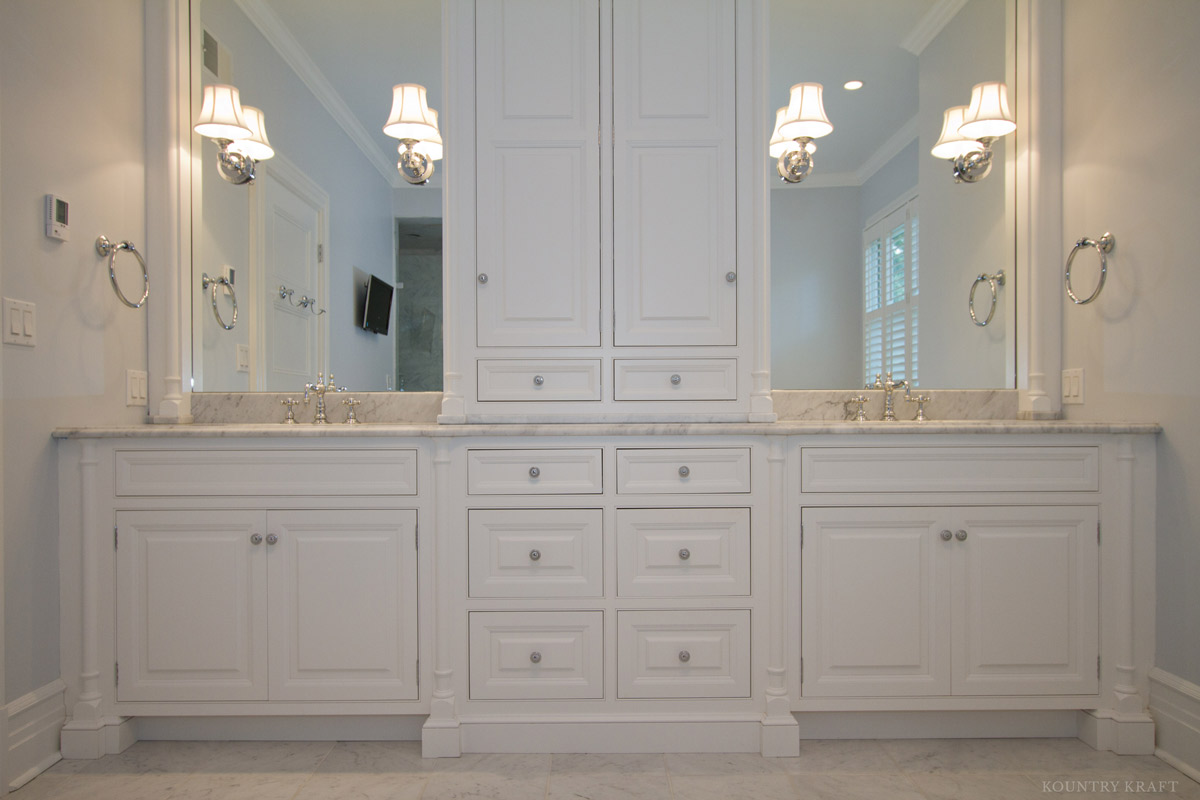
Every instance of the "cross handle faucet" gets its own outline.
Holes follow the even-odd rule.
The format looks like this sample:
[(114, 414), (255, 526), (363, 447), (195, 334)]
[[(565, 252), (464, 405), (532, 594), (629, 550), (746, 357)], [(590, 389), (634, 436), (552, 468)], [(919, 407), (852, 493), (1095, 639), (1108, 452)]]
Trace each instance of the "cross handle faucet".
[(883, 421), (896, 421), (893, 395), (895, 390), (903, 387), (905, 396), (909, 396), (910, 388), (908, 380), (894, 381), (890, 370), (886, 375), (885, 381), (878, 372), (873, 384), (867, 384), (865, 388), (883, 390), (885, 394), (885, 405)]
[(328, 422), (325, 406), (324, 396), (327, 391), (340, 392), (348, 391), (347, 387), (336, 387), (333, 372), (329, 373), (328, 382), (325, 382), (323, 373), (319, 372), (317, 382), (305, 384), (304, 402), (306, 406), (309, 401), (310, 391), (317, 396), (314, 424), (324, 424)]

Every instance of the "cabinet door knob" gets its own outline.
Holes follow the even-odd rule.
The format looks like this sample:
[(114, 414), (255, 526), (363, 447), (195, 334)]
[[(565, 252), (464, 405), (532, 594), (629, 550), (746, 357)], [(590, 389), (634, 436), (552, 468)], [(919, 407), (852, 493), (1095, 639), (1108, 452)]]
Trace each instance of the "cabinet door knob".
[(947, 529), (940, 532), (940, 538), (944, 541), (949, 541), (954, 537), (951, 531)]
[(725, 277), (727, 282), (732, 283), (736, 281), (737, 277), (736, 273), (730, 270)]
[(279, 540), (278, 534), (273, 533), (269, 533), (266, 537), (266, 541), (268, 545), (275, 545)]
[(686, 465), (679, 467), (678, 472), (679, 476), (685, 478), (690, 475), (690, 469)]
[(959, 541), (964, 541), (968, 538), (968, 533), (964, 530), (959, 529), (955, 534), (955, 538)]
[(540, 560), (541, 556), (540, 551), (536, 549), (532, 549), (529, 554), (529, 560), (536, 561)]
[(679, 559), (685, 561), (690, 558), (690, 550), (686, 548), (679, 549), (678, 555)]
[(690, 659), (690, 655), (689, 651), (685, 650), (681, 650), (678, 655), (679, 662), (687, 663)]
[(251, 534), (250, 540), (253, 545), (259, 545), (263, 542), (263, 538), (262, 534), (256, 532)]
[(536, 375), (533, 379), (534, 385), (538, 386), (542, 386), (545, 381), (544, 377), (541, 375)]
[(479, 273), (477, 277), (478, 283), (483, 284), (487, 284), (489, 279), (487, 273)]
[(678, 374), (673, 374), (670, 378), (671, 384), (675, 385), (679, 385), (681, 382), (681, 376)]
[(542, 657), (541, 653), (537, 651), (533, 651), (530, 655), (530, 661), (535, 664), (540, 663)]
[(540, 468), (534, 466), (529, 469), (529, 477), (537, 479), (540, 475)]

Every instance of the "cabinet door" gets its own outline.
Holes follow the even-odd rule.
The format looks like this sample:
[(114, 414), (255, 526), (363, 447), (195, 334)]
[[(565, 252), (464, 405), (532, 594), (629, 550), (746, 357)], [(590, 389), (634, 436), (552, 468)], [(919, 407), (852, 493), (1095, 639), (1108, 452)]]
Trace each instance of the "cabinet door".
[(417, 698), (417, 590), (416, 511), (389, 510), (314, 510), (306, 511), (271, 511), (267, 529), (279, 539), (269, 549), (271, 700), (396, 700)]
[(267, 699), (267, 639), (266, 543), (254, 544), (254, 537), (265, 535), (265, 514), (255, 511), (170, 510), (118, 512), (117, 582), (117, 651), (119, 668), (118, 699), (124, 701), (218, 701)]
[(614, 345), (736, 345), (736, 176), (734, 6), (732, 0), (614, 0), (613, 61), (614, 166)]
[(1096, 663), (1098, 648), (1098, 558), (1097, 509), (1093, 507), (992, 507), (955, 509), (955, 531), (966, 538), (955, 540), (953, 683), (955, 694), (981, 695), (1092, 694), (1099, 690)]
[(938, 508), (809, 508), (803, 510), (802, 585), (802, 616), (803, 694), (809, 696), (898, 696), (943, 695), (950, 693), (950, 544), (941, 540)]
[(600, 338), (599, 0), (490, 0), (476, 5), (477, 221), (477, 346), (485, 347), (599, 346)]

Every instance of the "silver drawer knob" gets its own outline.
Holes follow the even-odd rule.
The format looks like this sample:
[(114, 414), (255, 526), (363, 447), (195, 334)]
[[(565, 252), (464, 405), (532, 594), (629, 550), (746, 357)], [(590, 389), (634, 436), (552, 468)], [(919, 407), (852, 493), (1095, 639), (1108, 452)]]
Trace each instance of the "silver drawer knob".
[(279, 538), (275, 533), (271, 533), (266, 536), (266, 541), (268, 545), (275, 545), (279, 540)]
[(681, 376), (678, 374), (673, 374), (670, 378), (671, 384), (675, 385), (679, 385), (681, 382)]
[(679, 549), (678, 555), (679, 559), (685, 561), (690, 558), (690, 550), (686, 548)]
[(537, 651), (533, 651), (530, 655), (530, 661), (535, 664), (540, 663), (542, 657), (541, 653)]
[(678, 655), (679, 662), (687, 663), (690, 659), (690, 655), (689, 651), (685, 650), (681, 650)]
[(541, 556), (540, 551), (536, 549), (532, 549), (529, 554), (529, 560), (536, 561), (540, 560)]
[(250, 540), (253, 545), (260, 545), (263, 541), (263, 536), (259, 533), (256, 532), (251, 535)]
[(540, 475), (540, 469), (535, 466), (529, 469), (529, 477), (537, 479)]
[(967, 540), (968, 535), (966, 531), (960, 529), (955, 533), (955, 537), (959, 542)]
[(478, 283), (483, 284), (487, 284), (489, 279), (487, 273), (480, 273), (477, 277)]
[(950, 530), (942, 530), (940, 533), (940, 538), (944, 541), (949, 541), (954, 537)]
[(685, 466), (681, 466), (678, 470), (679, 477), (685, 478), (690, 475), (690, 471), (689, 467)]
[(737, 277), (736, 273), (730, 270), (725, 277), (727, 282), (732, 283), (736, 281)]
[(541, 375), (536, 375), (533, 379), (533, 383), (537, 386), (542, 386), (545, 382), (545, 378)]

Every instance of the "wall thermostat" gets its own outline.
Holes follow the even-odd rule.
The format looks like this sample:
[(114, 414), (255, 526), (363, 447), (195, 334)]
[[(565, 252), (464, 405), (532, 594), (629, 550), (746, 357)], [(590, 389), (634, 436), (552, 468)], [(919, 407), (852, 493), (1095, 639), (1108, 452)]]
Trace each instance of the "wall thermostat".
[(65, 241), (69, 239), (69, 203), (58, 196), (47, 194), (45, 198), (45, 233), (47, 237)]

